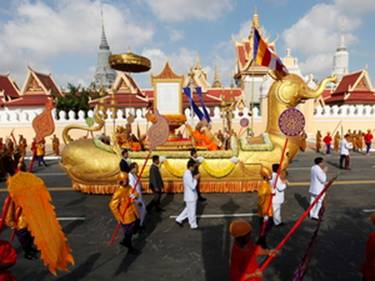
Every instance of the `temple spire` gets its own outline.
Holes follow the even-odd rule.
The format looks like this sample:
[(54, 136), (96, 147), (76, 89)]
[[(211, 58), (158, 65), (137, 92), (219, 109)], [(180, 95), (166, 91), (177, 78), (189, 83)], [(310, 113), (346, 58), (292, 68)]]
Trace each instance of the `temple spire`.
[(101, 36), (101, 40), (100, 44), (99, 49), (105, 50), (109, 50), (110, 48), (108, 43), (107, 40), (104, 27), (104, 23), (103, 10), (101, 6), (100, 16), (101, 14), (101, 27), (102, 31)]
[(108, 61), (111, 54), (110, 48), (105, 34), (104, 23), (103, 11), (102, 6), (100, 10), (101, 20), (101, 38), (99, 48), (98, 56), (98, 60), (94, 76), (94, 85), (98, 88), (102, 88), (109, 89), (114, 81), (116, 77), (116, 73), (110, 66)]
[(212, 86), (214, 88), (222, 88), (222, 86), (220, 74), (220, 70), (218, 65), (215, 66), (214, 76), (214, 80)]

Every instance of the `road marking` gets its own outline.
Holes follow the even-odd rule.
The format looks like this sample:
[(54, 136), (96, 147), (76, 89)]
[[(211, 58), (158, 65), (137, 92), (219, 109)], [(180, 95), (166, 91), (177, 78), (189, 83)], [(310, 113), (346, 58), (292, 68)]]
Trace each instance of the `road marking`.
[(309, 170), (312, 168), (310, 167), (288, 167), (287, 169), (288, 171), (299, 170)]
[[(195, 217), (200, 218), (227, 218), (244, 217), (249, 217), (258, 216), (258, 214), (256, 213), (238, 213), (236, 214), (208, 214), (198, 215)], [(173, 215), (168, 218), (174, 219), (178, 217), (178, 216)]]
[[(334, 185), (370, 185), (375, 184), (375, 180), (347, 180), (345, 181), (336, 181), (335, 180)], [(77, 191), (70, 187), (51, 187), (47, 189), (52, 192), (75, 191)], [(310, 182), (291, 182), (287, 185), (293, 187), (297, 186), (298, 187), (309, 186), (310, 184)], [(0, 188), (0, 192), (7, 192), (7, 189), (3, 188)]]
[[(355, 184), (360, 185), (364, 185), (375, 184), (375, 180), (345, 180), (341, 181), (336, 181), (332, 184), (337, 185), (353, 185)], [(287, 185), (290, 186), (309, 186), (310, 184), (310, 182), (291, 182)]]
[(87, 219), (84, 217), (58, 217), (57, 219), (60, 221), (83, 221)]
[(375, 212), (375, 209), (363, 209), (362, 211), (365, 213), (371, 213)]

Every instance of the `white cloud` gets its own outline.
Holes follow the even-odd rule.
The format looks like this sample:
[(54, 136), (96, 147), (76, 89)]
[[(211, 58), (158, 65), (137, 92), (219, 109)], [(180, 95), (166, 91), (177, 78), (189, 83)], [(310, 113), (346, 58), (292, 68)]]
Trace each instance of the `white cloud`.
[(301, 18), (293, 25), (283, 32), (283, 38), (286, 47), (290, 48), (298, 52), (304, 56), (304, 61), (300, 64), (302, 71), (306, 73), (311, 72), (318, 75), (328, 75), (332, 68), (333, 55), (338, 44), (340, 32), (344, 33), (347, 45), (351, 45), (358, 40), (355, 35), (355, 30), (362, 24), (360, 15), (353, 16), (352, 11), (352, 7), (361, 3), (365, 4), (370, 2), (365, 0), (356, 1), (354, 5), (349, 6), (349, 0), (338, 0), (331, 4), (318, 4), (314, 6)]
[[(16, 5), (13, 17), (0, 27), (0, 59), (2, 67), (1, 71), (11, 71), (13, 75), (25, 74), (25, 66), (28, 64), (36, 68), (49, 68), (49, 61), (66, 56), (79, 54), (83, 56), (92, 58), (96, 64), (96, 53), (98, 49), (101, 31), (100, 26), (100, 1), (82, 0), (78, 1), (70, 0), (53, 0), (50, 5), (37, 1), (21, 1)], [(152, 27), (144, 23), (138, 24), (129, 11), (123, 7), (119, 8), (111, 4), (103, 4), (104, 18), (107, 38), (113, 51), (125, 51), (128, 46), (137, 47), (151, 40), (154, 32)]]
[(183, 39), (184, 37), (184, 33), (182, 31), (174, 29), (170, 29), (169, 32), (170, 41), (174, 43), (175, 42), (177, 42)]
[(375, 1), (373, 0), (358, 0), (354, 1), (350, 0), (335, 0), (337, 7), (346, 13), (363, 14), (365, 14), (370, 13), (375, 11)]
[(233, 8), (233, 1), (229, 0), (188, 0), (190, 1), (182, 0), (144, 0), (145, 3), (147, 3), (155, 15), (161, 20), (171, 22), (177, 22), (187, 20), (197, 19), (208, 20), (213, 20), (218, 18), (225, 12)]

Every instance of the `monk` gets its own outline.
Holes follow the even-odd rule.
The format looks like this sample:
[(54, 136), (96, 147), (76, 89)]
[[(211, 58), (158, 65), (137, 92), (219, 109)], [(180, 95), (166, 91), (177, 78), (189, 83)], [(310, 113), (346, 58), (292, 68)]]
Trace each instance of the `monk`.
[(306, 152), (305, 151), (307, 147), (307, 135), (305, 131), (303, 131), (300, 136), (300, 149), (302, 152)]
[(198, 147), (203, 147), (208, 149), (209, 150), (217, 150), (218, 148), (213, 139), (207, 127), (205, 126), (204, 126), (203, 122), (199, 122), (196, 126), (195, 130), (192, 130), (191, 126), (187, 124), (186, 125), (187, 128), (191, 134), (195, 142), (195, 146)]
[(231, 253), (230, 272), (230, 281), (262, 281), (262, 272), (258, 269), (259, 265), (257, 261), (258, 256), (277, 256), (277, 251), (273, 249), (271, 250), (265, 249), (253, 243), (251, 238), (252, 228), (251, 224), (247, 220), (241, 219), (237, 219), (232, 222), (229, 227), (229, 231), (234, 240)]
[[(373, 231), (369, 234), (366, 246), (365, 261), (362, 267), (363, 280), (366, 281), (374, 281), (375, 279), (375, 231)], [(375, 212), (371, 217), (372, 224), (375, 226)]]
[(262, 183), (258, 190), (258, 213), (260, 220), (260, 227), (262, 227), (264, 222), (267, 221), (266, 228), (262, 232), (257, 242), (257, 244), (261, 245), (263, 248), (267, 248), (266, 237), (267, 233), (271, 230), (273, 221), (272, 202), (272, 188), (270, 182), (272, 175), (271, 171), (267, 167), (263, 167), (261, 171), (261, 175), (263, 179)]
[(338, 133), (340, 132), (336, 132), (335, 136), (334, 137), (334, 151), (337, 152), (339, 151), (339, 146), (341, 138), (340, 134)]
[(321, 147), (322, 135), (320, 131), (318, 129), (316, 136), (316, 152), (318, 152), (319, 154)]
[(363, 139), (363, 135), (364, 135), (360, 129), (356, 137), (357, 148), (359, 152), (360, 150), (360, 153), (363, 149), (364, 144)]
[(60, 155), (59, 147), (60, 145), (60, 141), (56, 136), (54, 133), (52, 140), (52, 147), (55, 155), (58, 156)]

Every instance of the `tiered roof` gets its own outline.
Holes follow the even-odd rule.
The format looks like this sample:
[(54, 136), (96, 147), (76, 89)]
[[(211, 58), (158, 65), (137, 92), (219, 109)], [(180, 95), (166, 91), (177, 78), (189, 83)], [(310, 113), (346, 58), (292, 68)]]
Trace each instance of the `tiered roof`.
[(60, 89), (50, 74), (45, 74), (37, 72), (29, 67), (27, 77), (21, 91), (18, 90), (18, 96), (14, 95), (15, 98), (13, 98), (5, 103), (4, 106), (9, 107), (43, 107), (49, 99), (58, 97), (63, 95)]
[(327, 92), (325, 102), (325, 103), (329, 105), (355, 104), (375, 104), (375, 90), (372, 86), (371, 81), (366, 70), (361, 70), (343, 76), (342, 80), (340, 82), (335, 89), (329, 96)]
[(6, 103), (14, 99), (17, 99), (20, 95), (20, 91), (18, 87), (15, 83), (10, 77), (8, 73), (7, 75), (0, 75), (0, 107), (2, 107), (6, 105)]

